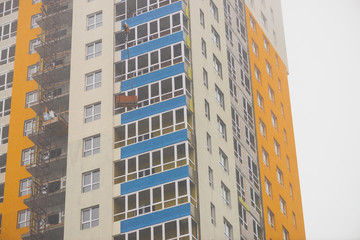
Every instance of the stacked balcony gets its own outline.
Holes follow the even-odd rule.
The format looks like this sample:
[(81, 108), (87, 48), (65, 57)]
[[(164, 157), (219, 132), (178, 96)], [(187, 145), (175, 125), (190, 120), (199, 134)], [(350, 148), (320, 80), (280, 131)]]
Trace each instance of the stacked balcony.
[[(164, 234), (173, 238), (182, 237), (186, 239), (198, 239), (197, 224), (198, 214), (196, 168), (192, 96), (192, 83), (189, 36), (189, 20), (185, 10), (187, 3), (182, 1), (160, 1), (137, 0), (120, 2), (116, 6), (116, 21), (125, 21), (130, 28), (127, 45), (125, 33), (119, 27), (115, 26), (119, 31), (115, 32), (115, 83), (114, 100), (118, 96), (137, 96), (137, 106), (125, 107), (115, 103), (114, 108), (114, 115), (120, 114), (121, 124), (114, 127), (114, 216), (114, 239), (118, 240), (135, 238), (144, 239), (151, 239), (151, 233), (155, 239)], [(180, 228), (180, 236), (176, 230)]]
[(30, 198), (23, 200), (31, 211), (30, 229), (29, 233), (23, 235), (22, 239), (63, 239), (64, 231), (64, 219), (66, 176), (67, 143), (68, 127), (69, 93), (71, 46), (72, 16), (72, 0), (43, 0), (43, 5), (41, 9), (42, 18), (38, 20), (38, 24), (42, 28), (42, 32), (39, 38), (42, 43), (35, 47), (35, 51), (40, 55), (39, 70), (31, 76), (39, 84), (37, 101), (33, 102), (29, 106), (37, 115), (33, 131), (27, 136), (35, 145), (34, 159), (26, 168), (33, 178), (32, 185), (32, 193)]

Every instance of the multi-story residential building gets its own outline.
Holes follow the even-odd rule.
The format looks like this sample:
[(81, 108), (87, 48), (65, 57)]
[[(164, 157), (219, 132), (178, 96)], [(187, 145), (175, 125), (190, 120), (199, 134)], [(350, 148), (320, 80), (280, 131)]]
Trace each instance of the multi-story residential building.
[(18, 29), (16, 45), (13, 89), (7, 159), (2, 165), (6, 170), (3, 201), (0, 205), (0, 239), (112, 239), (116, 240), (199, 239), (305, 239), (301, 202), (287, 80), (286, 54), (279, 0), (244, 2), (240, 0), (210, 1), (176, 0), (75, 1), (69, 0), (22, 1), (18, 7)]

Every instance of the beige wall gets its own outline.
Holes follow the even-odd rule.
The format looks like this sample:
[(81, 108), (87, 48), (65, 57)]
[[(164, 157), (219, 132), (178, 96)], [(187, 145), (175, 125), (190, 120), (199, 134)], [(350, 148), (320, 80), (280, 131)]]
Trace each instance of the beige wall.
[[(229, 80), (227, 58), (227, 49), (228, 47), (237, 60), (238, 54), (237, 42), (240, 38), (235, 32), (236, 25), (235, 20), (234, 9), (232, 9), (232, 22), (234, 47), (229, 46), (226, 39), (223, 1), (214, 1), (218, 9), (219, 22), (217, 22), (210, 12), (210, 8), (209, 1), (190, 1), (191, 40), (193, 69), (194, 101), (196, 134), (199, 187), (200, 231), (201, 239), (224, 239), (224, 217), (233, 226), (233, 239), (239, 239), (241, 230), (239, 220), (235, 165), (247, 176), (247, 163), (244, 156), (243, 164), (238, 163), (234, 156), (231, 108), (232, 97), (230, 95)], [(240, 89), (239, 63), (236, 59), (237, 78), (239, 103), (232, 102), (234, 106), (238, 111), (240, 116), (243, 116), (242, 100), (242, 96), (246, 97), (251, 104), (252, 102), (252, 96), (246, 93), (244, 89)], [(249, 147), (245, 142), (244, 119), (240, 119), (243, 156), (248, 153), (253, 158), (256, 163), (257, 155), (251, 151)], [(231, 197), (231, 207), (227, 206), (222, 199), (221, 181), (229, 188)], [(223, 150), (229, 159), (228, 173), (224, 171), (219, 162), (219, 147)], [(217, 115), (226, 123), (227, 135), (227, 140), (224, 140), (219, 133), (217, 123)], [(219, 87), (224, 94), (225, 104), (225, 109), (221, 108), (215, 97), (215, 84)], [(214, 53), (222, 64), (222, 70), (223, 76), (221, 79), (214, 70), (213, 61), (213, 55)], [(211, 26), (214, 27), (220, 36), (221, 50), (219, 50), (212, 39)], [(214, 203), (216, 210), (216, 226), (212, 225), (210, 215), (210, 202)], [(205, 117), (204, 104), (204, 98), (209, 102), (211, 116), (210, 121)], [(214, 188), (209, 187), (208, 166), (212, 167), (214, 178)], [(211, 136), (212, 144), (212, 153), (207, 152), (206, 136), (207, 131)], [(201, 37), (206, 41), (207, 51), (207, 59), (202, 55), (201, 44)], [(203, 67), (208, 73), (208, 90), (203, 83)], [(205, 30), (200, 24), (200, 8), (205, 16)], [(250, 192), (249, 185), (247, 182), (247, 202), (250, 207)], [(250, 209), (251, 214), (261, 223), (254, 209)], [(252, 218), (247, 213), (247, 221), (250, 230)], [(243, 232), (242, 235), (250, 238), (252, 231), (249, 230), (247, 233)], [(234, 6), (234, 1), (230, 1), (233, 8)], [(247, 47), (246, 42), (242, 45)]]
[[(113, 148), (112, 144), (113, 134), (113, 53), (114, 5), (113, 1), (73, 1), (73, 19), (71, 79), (70, 84), (69, 135), (67, 169), (66, 207), (65, 212), (66, 219), (65, 226), (65, 239), (112, 239), (112, 168)], [(81, 230), (81, 209), (87, 208), (95, 205), (99, 205), (99, 226), (84, 230)], [(86, 193), (82, 193), (82, 173), (100, 168), (100, 188)], [(86, 157), (82, 157), (83, 139), (100, 133), (100, 153)], [(88, 123), (84, 124), (84, 106), (97, 102), (101, 102), (101, 119)], [(87, 91), (85, 91), (85, 74), (95, 71), (100, 69), (102, 70), (102, 80), (101, 87)], [(85, 60), (85, 48), (86, 44), (102, 39), (102, 55), (89, 60)], [(103, 23), (101, 27), (87, 31), (86, 26), (87, 15), (94, 13), (99, 11), (103, 11)]]

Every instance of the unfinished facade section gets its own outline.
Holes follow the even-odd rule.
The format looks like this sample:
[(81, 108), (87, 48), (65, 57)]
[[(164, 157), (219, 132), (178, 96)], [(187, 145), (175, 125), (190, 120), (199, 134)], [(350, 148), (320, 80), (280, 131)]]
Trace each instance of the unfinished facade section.
[(32, 192), (31, 197), (23, 201), (30, 208), (30, 216), (29, 233), (24, 235), (22, 239), (63, 239), (64, 225), (64, 217), (66, 174), (69, 96), (71, 35), (72, 23), (72, 1), (66, 0), (50, 0), (42, 2), (41, 15), (36, 22), (41, 28), (41, 32), (33, 49), (40, 55), (40, 61), (37, 65), (38, 69), (31, 77), (38, 83), (37, 100), (28, 105), (36, 112), (36, 119), (33, 123), (33, 132), (27, 136), (34, 144), (34, 155), (33, 162), (26, 167), (27, 171), (32, 175)]

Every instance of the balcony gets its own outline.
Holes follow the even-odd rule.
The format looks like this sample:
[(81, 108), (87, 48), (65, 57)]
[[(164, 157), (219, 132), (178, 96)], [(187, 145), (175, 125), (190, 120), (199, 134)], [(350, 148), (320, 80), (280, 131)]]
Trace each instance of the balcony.
[(58, 58), (53, 64), (53, 65), (48, 66), (47, 69), (40, 70), (34, 74), (33, 73), (32, 77), (39, 85), (43, 86), (50, 83), (58, 84), (62, 82), (69, 81), (70, 77), (70, 52), (66, 52), (61, 54), (57, 54)]
[(191, 203), (195, 207), (197, 207), (195, 185), (190, 178), (180, 180), (173, 182), (161, 185), (156, 186), (150, 189), (147, 189), (114, 199), (114, 222), (135, 217), (138, 216), (158, 211), (176, 206), (186, 203)]
[(188, 142), (182, 143), (155, 150), (118, 161), (114, 163), (114, 184), (122, 183), (152, 175), (183, 166), (188, 165), (190, 166), (190, 169), (195, 169), (195, 164), (194, 149)]
[[(46, 239), (57, 240), (63, 240), (64, 236), (64, 214), (63, 210), (62, 212), (52, 213), (48, 214), (46, 228), (46, 234), (45, 232)], [(31, 240), (30, 233), (27, 233), (22, 235), (22, 239), (25, 240)]]
[[(126, 91), (121, 94), (129, 96), (134, 95), (138, 96), (138, 103), (136, 109), (138, 109), (170, 99), (172, 99), (185, 94), (191, 99), (191, 83), (189, 79), (185, 74), (180, 74), (182, 75), (173, 76), (169, 78), (136, 88)], [(124, 107), (115, 104), (114, 108), (114, 114), (123, 113), (129, 111), (134, 110), (134, 108)], [(115, 97), (119, 95), (119, 94), (116, 94)]]
[(130, 123), (123, 125), (119, 127), (115, 128), (114, 148), (118, 148), (120, 147), (127, 146), (164, 135), (177, 131), (184, 129), (189, 129), (192, 133), (193, 127), (192, 114), (190, 110), (189, 111), (186, 106), (181, 108), (169, 111), (146, 118)]
[[(164, 17), (162, 17), (154, 20), (134, 27), (130, 28), (130, 32), (128, 38), (128, 42), (127, 47), (129, 48), (153, 40), (184, 30), (188, 33), (188, 20), (186, 16), (181, 11)], [(124, 30), (119, 32), (115, 33), (115, 51), (123, 50), (126, 49), (125, 34)]]
[(49, 91), (45, 93), (41, 93), (42, 97), (39, 93), (41, 100), (39, 100), (33, 103), (29, 104), (28, 108), (29, 107), (30, 107), (39, 115), (44, 113), (45, 112), (47, 108), (51, 107), (51, 111), (52, 110), (56, 112), (61, 112), (68, 111), (69, 105), (69, 83), (65, 83), (53, 88), (54, 90)]
[[(54, 28), (54, 27), (67, 26), (65, 25), (71, 26), (72, 24), (72, 7), (73, 6), (67, 4), (71, 4), (70, 3), (70, 1), (65, 1), (69, 3), (64, 5), (59, 9), (61, 10), (56, 13), (58, 14), (50, 14), (46, 16), (43, 16), (41, 19), (37, 20), (37, 24), (40, 26), (43, 31), (48, 31)], [(43, 4), (49, 4), (47, 3), (51, 1), (49, 0), (42, 0)]]
[[(48, 169), (51, 174), (51, 177), (55, 178), (59, 178), (64, 175), (66, 171), (67, 161), (66, 163), (67, 156), (66, 147), (62, 147), (64, 148), (55, 148), (49, 151), (45, 151), (44, 153), (41, 153), (42, 157), (38, 160), (41, 161), (45, 161), (48, 165), (49, 169)], [(36, 178), (40, 176), (39, 172), (37, 170), (37, 165), (36, 165), (33, 160), (29, 165), (26, 166), (26, 170), (34, 177)]]
[(68, 29), (63, 29), (58, 32), (51, 34), (49, 34), (45, 36), (45, 40), (40, 44), (36, 46), (34, 50), (43, 58), (50, 58), (55, 52), (59, 53), (71, 50), (71, 28), (66, 28)]
[[(43, 120), (42, 125), (41, 127), (39, 121), (37, 121), (31, 134), (28, 135), (28, 138), (36, 145), (45, 145), (55, 137), (60, 138), (66, 136), (68, 131), (67, 113), (63, 114), (59, 113), (57, 116), (44, 118), (44, 122)], [(44, 114), (45, 116), (50, 114), (44, 113)]]
[[(168, 223), (162, 224), (162, 223), (149, 226), (140, 230), (135, 230), (127, 232), (120, 234), (120, 228), (122, 233), (123, 232), (121, 227), (119, 228), (119, 232), (115, 231), (114, 233), (119, 235), (114, 236), (114, 240), (136, 239), (147, 240), (155, 239), (188, 240), (198, 240), (198, 227), (196, 222), (193, 217), (189, 216), (190, 217), (181, 218), (167, 222)], [(194, 215), (194, 210), (191, 206), (191, 215)], [(162, 237), (165, 236), (165, 238)]]
[[(58, 206), (65, 203), (65, 193), (66, 177), (63, 177), (63, 178), (52, 181), (47, 183), (47, 191), (49, 192), (46, 192), (46, 188), (37, 194), (38, 196), (34, 197), (34, 195), (31, 195), (30, 198), (24, 199), (24, 204), (28, 206), (29, 208), (33, 208), (37, 206), (46, 206), (47, 208), (52, 207)], [(34, 193), (34, 187), (32, 187), (33, 191)]]
[[(146, 74), (150, 73), (157, 70), (172, 66), (182, 62), (186, 62), (186, 64), (190, 66), (190, 50), (185, 43), (182, 41), (177, 43), (156, 49), (152, 51), (144, 52), (144, 54), (138, 55), (129, 59), (115, 63), (115, 82), (123, 81), (129, 79), (134, 78)], [(176, 40), (182, 40), (180, 38)]]

